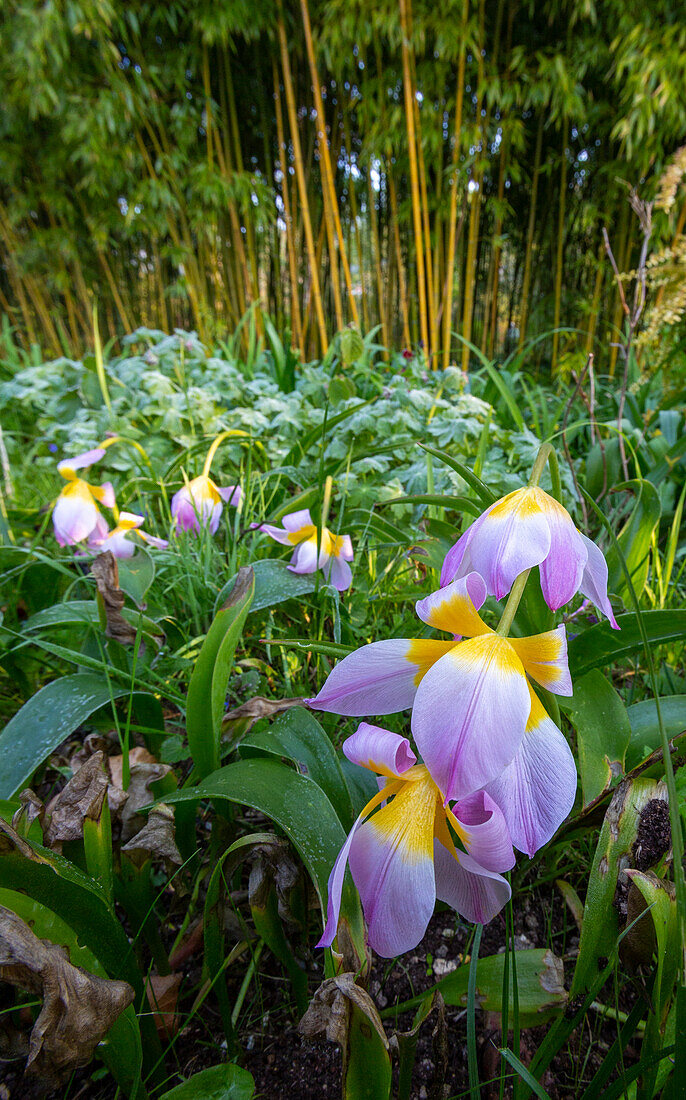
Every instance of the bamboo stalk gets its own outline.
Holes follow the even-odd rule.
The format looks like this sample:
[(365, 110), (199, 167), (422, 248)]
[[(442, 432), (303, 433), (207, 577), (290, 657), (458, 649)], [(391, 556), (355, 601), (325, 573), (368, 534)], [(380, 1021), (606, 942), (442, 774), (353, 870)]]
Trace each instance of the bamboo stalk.
[(536, 204), (541, 161), (543, 126), (543, 114), (539, 118), (532, 176), (532, 183), (528, 225), (521, 299), (518, 350), (522, 348), (525, 342), (528, 313), (528, 304), (531, 275), (534, 231), (536, 218)]
[(478, 88), (476, 110), (476, 117), (481, 147), (478, 167), (472, 177), (475, 184), (472, 194), (471, 200), (464, 288), (462, 334), (463, 338), (461, 362), (462, 369), (465, 373), (469, 367), (470, 349), (467, 342), (471, 341), (475, 290), (477, 271), (477, 250), (479, 234), (483, 172), (481, 161), (484, 155), (483, 145), (485, 137), (481, 121), (481, 110), (483, 90), (483, 51), (482, 44), (484, 40), (484, 0), (479, 0)]
[(566, 145), (567, 139), (567, 119), (563, 116), (562, 131), (561, 170), (559, 204), (558, 210), (557, 245), (554, 299), (553, 342), (551, 365), (551, 373), (553, 377), (557, 374), (558, 364), (559, 336), (558, 328), (560, 323), (563, 264), (564, 234), (564, 223), (566, 207), (567, 173)]
[(587, 334), (585, 351), (587, 355), (593, 351), (593, 347), (599, 312), (601, 291), (604, 273), (604, 268), (605, 248), (604, 243), (602, 240), (598, 251), (596, 273), (591, 308), (589, 319), (589, 326)]
[(369, 170), (367, 176), (369, 209), (373, 259), (375, 267), (377, 286), (377, 298), (378, 312), (382, 327), (382, 337), (385, 351), (384, 356), (388, 357), (388, 348), (390, 343), (386, 315), (384, 307), (384, 300), (382, 270), (382, 262), (375, 197)]
[(304, 353), (301, 319), (294, 228), (291, 212), (288, 184), (288, 162), (286, 145), (284, 135), (280, 88), (276, 63), (273, 61), (273, 75), (279, 161), (282, 177), (282, 198), (286, 228), (286, 238), (291, 294), (291, 317), (294, 345)]
[(419, 309), (419, 319), (422, 342), (427, 361), (430, 361), (429, 334), (427, 312), (420, 188), (416, 146), (414, 101), (415, 97), (411, 76), (409, 26), (409, 6), (412, 0), (399, 0), (402, 37), (402, 56), (404, 97), (407, 134), (413, 221), (415, 245), (415, 260)]
[(308, 197), (303, 165), (291, 70), (282, 8), (280, 4), (277, 26), (289, 121), (294, 152), (294, 159), (300, 199), (307, 250), (310, 264), (310, 274), (315, 305), (321, 350), (323, 355), (328, 347), (328, 341), (318, 272), (316, 264), (315, 247), (309, 210)]
[(398, 290), (402, 322), (404, 347), (409, 348), (412, 343), (409, 320), (407, 289), (400, 237), (397, 196), (393, 177), (389, 169), (386, 177), (388, 181), (394, 244), (398, 271)]
[[(457, 226), (457, 200), (459, 173), (459, 159), (461, 143), (464, 87), (465, 81), (466, 45), (463, 45), (458, 64), (455, 117), (454, 123), (452, 173), (450, 192), (450, 203), (447, 258), (442, 320), (443, 320), (443, 370), (449, 365), (452, 325), (452, 306), (453, 300)], [(469, 9), (469, 0), (464, 0), (462, 19), (463, 34), (466, 27)]]

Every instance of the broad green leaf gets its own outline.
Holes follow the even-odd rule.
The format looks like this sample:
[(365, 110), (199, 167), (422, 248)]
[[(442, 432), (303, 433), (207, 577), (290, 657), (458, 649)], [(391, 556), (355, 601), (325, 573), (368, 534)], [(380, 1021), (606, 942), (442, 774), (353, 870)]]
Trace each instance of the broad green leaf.
[[(522, 1026), (528, 1027), (543, 1023), (562, 1012), (568, 999), (564, 986), (563, 962), (548, 949), (528, 949), (516, 952), (519, 1017)], [(501, 1013), (503, 1001), (504, 969), (505, 954), (479, 958), (477, 966), (475, 1004), (484, 1011)], [(468, 993), (469, 964), (465, 963), (439, 981), (433, 988), (439, 990), (447, 1006), (466, 1006)], [(383, 1018), (418, 1007), (427, 996), (426, 992), (381, 1012)], [(513, 1018), (514, 1002), (511, 966), (509, 972), (509, 1019)]]
[(246, 1070), (234, 1064), (224, 1064), (202, 1070), (182, 1083), (161, 1095), (160, 1100), (251, 1100), (255, 1087), (252, 1075)]
[[(636, 613), (628, 613), (618, 616), (617, 620), (620, 630), (616, 631), (606, 622), (597, 623), (570, 640), (568, 652), (570, 670), (574, 680), (594, 668), (601, 668), (620, 660), (640, 654), (644, 648)], [(666, 643), (686, 640), (686, 610), (654, 610), (641, 613), (649, 643), (653, 646)]]
[(353, 815), (351, 802), (343, 776), (341, 766), (328, 736), (314, 716), (303, 707), (295, 707), (277, 716), (267, 729), (250, 733), (241, 741), (241, 749), (250, 748), (288, 758), (294, 762), (301, 774), (308, 775), (325, 793), (334, 807), (341, 822), (348, 828), (352, 825)]
[(140, 607), (144, 606), (145, 596), (155, 577), (155, 567), (152, 555), (145, 548), (139, 547), (130, 559), (118, 559), (119, 587)]
[(189, 747), (197, 773), (203, 778), (219, 767), (220, 755), (221, 723), (225, 708), (227, 687), (235, 652), (252, 600), (254, 589), (254, 573), (248, 566), (239, 572), (234, 586), (226, 602), (214, 618), (196, 661), (189, 684), (187, 700), (187, 733)]
[[(661, 747), (661, 739), (655, 700), (651, 699), (634, 704), (627, 709), (631, 730), (631, 737), (626, 756), (627, 771), (638, 765), (651, 752)], [(686, 730), (686, 695), (660, 696), (660, 710), (668, 739), (673, 739)]]
[(496, 501), (496, 494), (468, 467), (444, 452), (424, 444), (420, 444), (424, 449), (447, 465), (462, 477), (478, 496), (485, 507)]
[[(72, 927), (49, 907), (18, 891), (0, 888), (0, 905), (10, 909), (29, 925), (36, 936), (68, 949), (70, 962), (99, 977), (106, 978), (110, 976), (93, 951), (81, 944)], [(142, 1063), (142, 1048), (140, 1032), (133, 1006), (129, 1006), (118, 1018), (96, 1052), (105, 1062), (120, 1088), (129, 1096), (135, 1095), (140, 1100), (146, 1095), (140, 1079)]]
[(627, 711), (620, 697), (605, 676), (595, 668), (575, 683), (574, 694), (569, 703), (571, 721), (576, 731), (583, 799), (583, 804), (587, 805), (611, 786), (614, 779), (621, 777), (625, 769), (625, 756), (631, 733)]
[(587, 888), (579, 950), (572, 986), (571, 995), (575, 996), (586, 990), (597, 976), (600, 959), (610, 957), (616, 945), (620, 932), (614, 900), (620, 866), (626, 866), (636, 840), (640, 813), (647, 803), (659, 795), (660, 788), (654, 780), (639, 778), (621, 784), (614, 793), (606, 814), (596, 849)]
[[(23, 624), (23, 632), (31, 631), (50, 627), (77, 624), (84, 624), (99, 627), (100, 621), (96, 602), (91, 600), (74, 600), (56, 604), (33, 615)], [(138, 611), (130, 608), (122, 608), (121, 615), (136, 628), (140, 621), (143, 632), (153, 636), (160, 636), (163, 632), (160, 626), (145, 616), (141, 616)]]
[(353, 328), (345, 328), (340, 335), (340, 343), (341, 355), (343, 362), (347, 365), (353, 365), (363, 354), (365, 349), (364, 342), (359, 332)]
[(390, 499), (379, 502), (379, 506), (387, 507), (399, 505), (417, 505), (421, 504), (438, 505), (450, 510), (457, 511), (461, 514), (467, 511), (477, 518), (481, 513), (481, 509), (477, 503), (467, 497), (444, 494), (414, 494)]
[[(322, 913), (326, 913), (327, 884), (334, 862), (346, 838), (344, 830), (330, 801), (316, 783), (282, 763), (272, 759), (252, 759), (238, 761), (216, 771), (197, 786), (164, 796), (165, 803), (197, 802), (201, 799), (223, 799), (258, 810), (282, 828), (300, 855), (312, 879), (322, 905)], [(344, 887), (343, 910), (362, 943), (362, 924), (360, 902), (349, 881)]]
[(343, 1090), (343, 1100), (386, 1100), (390, 1095), (392, 1076), (390, 1055), (377, 1031), (370, 1023), (364, 1012), (356, 1004), (351, 1004), (348, 1033), (347, 1057)]
[[(255, 589), (250, 611), (257, 611), (274, 606), (289, 599), (296, 599), (313, 592), (321, 578), (316, 578), (314, 574), (298, 575), (291, 572), (286, 561), (278, 559), (265, 559), (252, 563), (255, 580)], [(232, 589), (236, 580), (235, 575), (222, 587), (214, 607), (219, 609)]]
[(42, 688), (21, 708), (0, 733), (0, 798), (9, 798), (23, 789), (28, 783), (34, 771), (54, 749), (100, 708), (108, 704), (113, 699), (129, 696), (131, 688), (109, 685), (105, 676), (90, 673), (77, 673), (54, 681)]
[[(640, 597), (647, 579), (649, 566), (649, 557), (653, 534), (659, 524), (661, 512), (661, 506), (658, 491), (649, 480), (636, 479), (617, 486), (617, 489), (633, 489), (636, 493), (636, 500), (630, 516), (618, 536), (617, 541), (624, 557), (636, 594)], [(607, 554), (608, 574), (608, 589), (618, 594), (623, 600), (628, 597), (627, 585), (615, 546), (611, 547)]]

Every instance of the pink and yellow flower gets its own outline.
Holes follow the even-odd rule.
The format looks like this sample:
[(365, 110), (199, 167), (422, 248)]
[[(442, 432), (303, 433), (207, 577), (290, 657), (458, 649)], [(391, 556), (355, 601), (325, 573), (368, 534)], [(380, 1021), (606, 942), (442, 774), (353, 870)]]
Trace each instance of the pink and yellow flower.
[(352, 543), (349, 535), (335, 535), (326, 527), (321, 528), (321, 533), (313, 522), (308, 508), (285, 515), (282, 519), (283, 529), (266, 523), (257, 528), (284, 545), (294, 546), (295, 549), (288, 568), (296, 574), (309, 574), (321, 569), (329, 583), (340, 591), (346, 590), (352, 582), (352, 575), (349, 564), (353, 559)]
[(104, 458), (106, 452), (104, 448), (95, 448), (72, 458), (61, 461), (57, 468), (62, 477), (67, 481), (55, 504), (52, 515), (56, 539), (61, 546), (78, 544), (93, 535), (107, 533), (107, 523), (97, 507), (98, 503), (112, 509), (115, 504), (114, 490), (110, 481), (98, 486), (92, 485), (80, 477), (77, 471), (87, 468)]
[(136, 538), (158, 549), (165, 549), (169, 545), (166, 540), (150, 535), (140, 529), (144, 521), (144, 517), (133, 513), (122, 511), (119, 516), (116, 526), (108, 532), (105, 526), (105, 533), (93, 532), (88, 542), (89, 548), (100, 552), (111, 551), (116, 558), (125, 559), (132, 557), (136, 548)]
[(238, 506), (242, 498), (242, 491), (239, 486), (232, 485), (221, 489), (207, 474), (203, 473), (186, 484), (173, 496), (171, 504), (171, 513), (176, 524), (180, 529), (198, 534), (201, 528), (207, 526), (211, 535), (216, 533), (222, 513), (224, 504)]
[[(326, 928), (318, 946), (330, 946), (337, 932), (346, 863), (362, 900), (370, 945), (379, 955), (391, 958), (415, 947), (423, 936), (438, 899), (451, 905), (468, 920), (486, 924), (510, 898), (510, 884), (496, 872), (511, 869), (515, 859), (502, 812), (486, 792), (478, 791), (450, 807), (424, 765), (418, 764), (406, 737), (363, 722), (355, 733), (342, 746), (348, 759), (381, 775), (380, 790), (362, 810), (338, 856), (330, 876)], [(465, 849), (456, 847), (455, 836)]]
[(549, 607), (554, 611), (565, 605), (580, 591), (608, 618), (614, 628), (618, 628), (607, 594), (608, 569), (603, 554), (590, 539), (578, 531), (566, 509), (538, 486), (528, 486), (517, 490), (495, 502), (474, 521), (446, 555), (441, 575), (442, 587), (476, 569), (485, 580), (488, 593), (499, 599), (508, 592), (517, 576), (532, 567), (539, 566), (542, 593)]
[(505, 638), (488, 627), (477, 612), (486, 598), (486, 586), (481, 576), (473, 572), (418, 602), (415, 609), (425, 624), (453, 635), (452, 640), (400, 639), (379, 641), (361, 647), (336, 665), (310, 706), (314, 709), (358, 717), (394, 713), (412, 706), (412, 731), (419, 751), (432, 777), (448, 800), (462, 799), (497, 779), (515, 758), (523, 742), (532, 711), (532, 696), (527, 675), (554, 694), (572, 695), (572, 686), (567, 664), (565, 627), (526, 638)]

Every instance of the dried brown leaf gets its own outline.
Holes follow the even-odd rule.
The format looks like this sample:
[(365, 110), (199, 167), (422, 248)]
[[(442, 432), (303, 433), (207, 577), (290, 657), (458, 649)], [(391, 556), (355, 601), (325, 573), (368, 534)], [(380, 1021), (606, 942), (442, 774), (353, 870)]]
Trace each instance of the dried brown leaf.
[(14, 814), (12, 818), (12, 826), (17, 830), (21, 829), (27, 832), (33, 822), (37, 819), (42, 828), (45, 812), (45, 807), (41, 799), (29, 787), (19, 794), (20, 807)]
[(346, 972), (324, 981), (317, 990), (305, 1014), (298, 1025), (298, 1031), (308, 1039), (324, 1031), (327, 1038), (338, 1043), (345, 1052), (347, 1042), (350, 1008), (352, 1003), (367, 1017), (381, 1039), (386, 1049), (388, 1049), (388, 1040), (375, 1004), (367, 991), (355, 983), (355, 973)]
[(174, 808), (166, 804), (161, 803), (150, 810), (147, 822), (142, 829), (123, 845), (121, 850), (127, 852), (135, 864), (140, 867), (148, 858), (161, 859), (167, 866), (171, 865), (180, 866), (183, 862), (175, 841)]
[(104, 754), (100, 750), (90, 757), (48, 805), (46, 812), (48, 820), (46, 836), (46, 845), (55, 850), (61, 851), (63, 842), (81, 839), (83, 835), (83, 824), (86, 817), (97, 822), (102, 812), (103, 803), (108, 787), (108, 780), (104, 770)]
[(68, 950), (36, 937), (26, 923), (10, 910), (0, 906), (0, 979), (43, 997), (43, 1006), (31, 1032), (26, 1069), (53, 1088), (69, 1077), (73, 1070), (89, 1062), (97, 1045), (105, 1036), (118, 1017), (134, 999), (134, 990), (128, 983), (98, 977), (70, 963)]
[(146, 981), (146, 994), (152, 1010), (153, 1021), (160, 1037), (163, 1041), (167, 1041), (177, 1033), (180, 1025), (180, 1018), (176, 1012), (179, 990), (182, 979), (182, 975), (178, 973), (167, 975), (151, 974)]
[(125, 595), (119, 587), (118, 563), (110, 550), (97, 555), (91, 564), (91, 571), (96, 580), (98, 595), (106, 616), (106, 635), (124, 645), (133, 644), (136, 637), (136, 629), (121, 614), (125, 601)]
[(278, 913), (282, 919), (292, 923), (299, 923), (293, 915), (291, 900), (293, 891), (302, 882), (302, 871), (292, 854), (289, 843), (275, 837), (273, 842), (256, 844), (250, 851), (252, 862), (248, 889), (250, 905), (260, 908), (266, 906), (269, 893), (274, 886), (276, 892)]
[(247, 720), (245, 733), (260, 719), (273, 716), (296, 706), (303, 706), (306, 697), (284, 698), (275, 700), (260, 696), (256, 696), (226, 713), (223, 718), (223, 723), (228, 724), (236, 721)]
[(129, 786), (127, 790), (127, 799), (121, 810), (121, 822), (122, 828), (121, 837), (123, 844), (136, 834), (146, 825), (146, 816), (140, 813), (141, 808), (155, 801), (156, 797), (150, 788), (153, 783), (163, 778), (172, 770), (170, 766), (157, 763), (138, 763), (131, 767)]

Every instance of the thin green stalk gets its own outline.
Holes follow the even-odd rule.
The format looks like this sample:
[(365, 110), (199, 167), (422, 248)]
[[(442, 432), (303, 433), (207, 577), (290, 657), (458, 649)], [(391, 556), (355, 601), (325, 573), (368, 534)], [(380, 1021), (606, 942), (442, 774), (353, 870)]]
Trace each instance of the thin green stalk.
[(467, 1008), (467, 1027), (468, 1069), (471, 1100), (480, 1100), (480, 1093), (478, 1063), (478, 1056), (476, 1044), (476, 988), (478, 957), (483, 928), (483, 924), (477, 924), (472, 945), (468, 983)]
[(264, 945), (262, 941), (256, 946), (247, 969), (237, 997), (231, 1018), (231, 1023), (235, 1027), (245, 998), (251, 981), (257, 968)]

